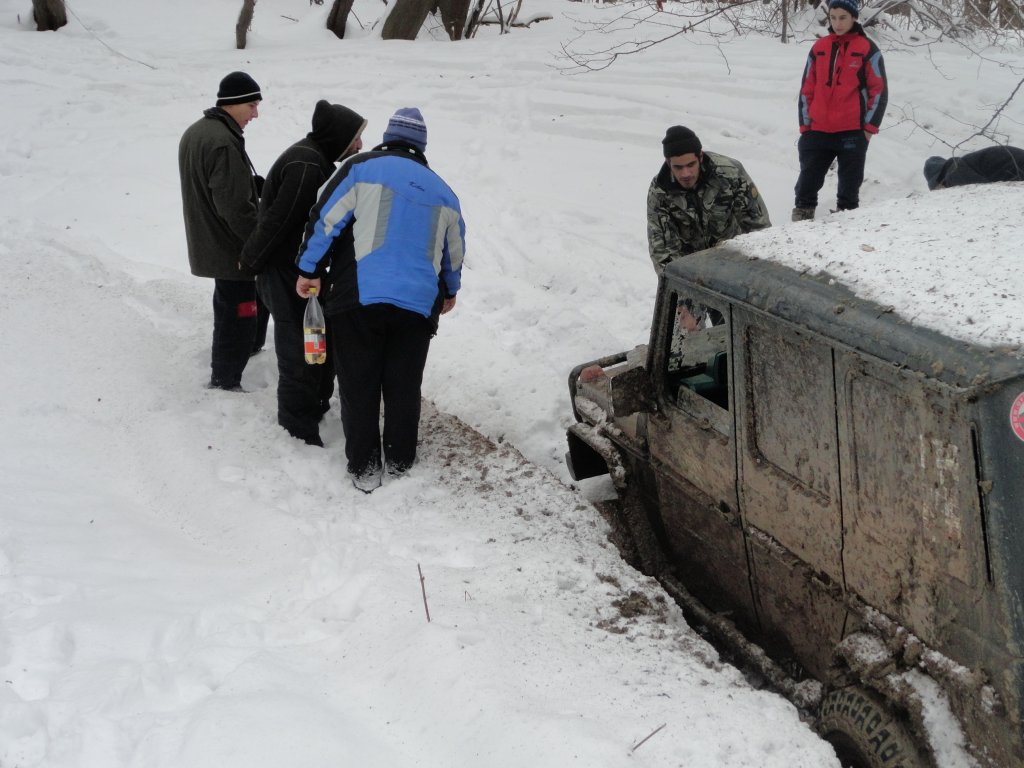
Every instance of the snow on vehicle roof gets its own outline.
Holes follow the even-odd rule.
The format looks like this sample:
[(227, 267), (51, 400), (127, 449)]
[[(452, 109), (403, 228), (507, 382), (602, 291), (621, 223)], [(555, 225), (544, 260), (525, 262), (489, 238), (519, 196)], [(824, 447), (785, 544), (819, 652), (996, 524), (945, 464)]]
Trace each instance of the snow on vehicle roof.
[(961, 187), (921, 193), (856, 210), (823, 216), (819, 221), (791, 223), (737, 238), (729, 243), (748, 255), (814, 273), (827, 273), (861, 298), (894, 308), (895, 312), (912, 323), (932, 329), (953, 338), (988, 347), (1009, 346), (1024, 352), (1024, 183), (1015, 182)]

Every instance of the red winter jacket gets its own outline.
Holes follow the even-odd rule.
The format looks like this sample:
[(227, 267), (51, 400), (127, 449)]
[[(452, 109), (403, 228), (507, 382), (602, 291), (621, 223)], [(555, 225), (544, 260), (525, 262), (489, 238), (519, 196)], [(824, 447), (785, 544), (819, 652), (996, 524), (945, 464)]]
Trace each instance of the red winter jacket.
[(831, 33), (814, 44), (807, 59), (799, 97), (799, 120), (801, 133), (808, 131), (819, 131), (829, 133), (858, 130), (877, 133), (887, 104), (887, 84), (883, 59), (880, 50), (864, 33), (861, 25), (855, 24), (851, 31), (843, 35)]

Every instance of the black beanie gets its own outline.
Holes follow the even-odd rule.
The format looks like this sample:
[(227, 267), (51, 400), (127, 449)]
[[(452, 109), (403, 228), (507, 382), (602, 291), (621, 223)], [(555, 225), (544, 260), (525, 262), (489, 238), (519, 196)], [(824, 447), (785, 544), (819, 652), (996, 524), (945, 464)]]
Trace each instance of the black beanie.
[(701, 142), (694, 132), (688, 128), (676, 125), (669, 128), (662, 142), (664, 157), (669, 158), (693, 153), (699, 155), (702, 149)]
[(316, 142), (331, 161), (339, 159), (354, 142), (364, 129), (367, 122), (361, 115), (343, 105), (331, 104), (325, 100), (320, 100), (316, 103), (312, 119), (312, 131), (307, 134), (309, 138)]
[(229, 74), (222, 79), (219, 86), (216, 103), (218, 107), (229, 105), (243, 104), (262, 100), (260, 87), (252, 77), (245, 72), (237, 71)]

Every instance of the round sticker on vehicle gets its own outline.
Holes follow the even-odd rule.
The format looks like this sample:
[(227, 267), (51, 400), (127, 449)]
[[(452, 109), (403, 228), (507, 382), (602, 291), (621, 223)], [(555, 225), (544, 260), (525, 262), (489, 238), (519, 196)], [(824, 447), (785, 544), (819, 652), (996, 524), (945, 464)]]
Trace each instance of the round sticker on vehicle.
[(1010, 421), (1011, 427), (1018, 438), (1024, 441), (1024, 393), (1021, 393), (1012, 404), (1010, 414)]

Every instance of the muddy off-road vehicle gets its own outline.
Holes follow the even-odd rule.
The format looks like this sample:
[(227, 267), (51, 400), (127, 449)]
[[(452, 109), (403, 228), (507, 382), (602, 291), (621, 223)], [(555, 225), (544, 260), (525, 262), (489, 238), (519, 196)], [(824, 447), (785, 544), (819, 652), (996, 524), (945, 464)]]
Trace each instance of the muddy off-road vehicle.
[[(810, 716), (846, 766), (919, 768), (951, 765), (1024, 767), (1024, 354), (1019, 345), (985, 346), (953, 338), (905, 319), (911, 316), (858, 296), (835, 277), (758, 257), (761, 232), (673, 262), (660, 279), (649, 345), (582, 364), (571, 372), (569, 384), (576, 421), (568, 431), (570, 473), (577, 480), (610, 473), (619, 496), (616, 525), (624, 555), (673, 594), (697, 625), (706, 627)], [(956, 252), (963, 229), (944, 240), (941, 231), (926, 247), (890, 236), (893, 260), (915, 258), (915, 248), (934, 254)], [(828, 222), (792, 225), (818, 227), (827, 235)], [(1021, 270), (1019, 240), (1013, 265)]]

